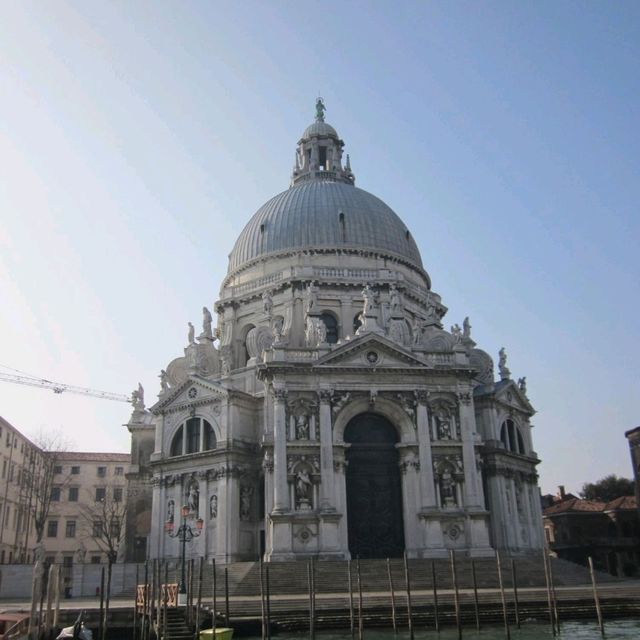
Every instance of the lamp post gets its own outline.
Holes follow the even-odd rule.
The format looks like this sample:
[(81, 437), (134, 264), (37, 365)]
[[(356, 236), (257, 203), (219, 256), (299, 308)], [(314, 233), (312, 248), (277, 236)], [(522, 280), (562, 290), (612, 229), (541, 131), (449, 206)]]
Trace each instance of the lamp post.
[(203, 524), (202, 518), (197, 519), (195, 525), (195, 531), (187, 522), (187, 517), (190, 511), (189, 506), (185, 505), (181, 508), (182, 523), (174, 534), (174, 523), (172, 519), (168, 520), (165, 524), (165, 530), (168, 535), (173, 538), (177, 537), (181, 544), (181, 577), (178, 589), (178, 605), (182, 606), (187, 604), (185, 567), (186, 561), (186, 543), (201, 535)]

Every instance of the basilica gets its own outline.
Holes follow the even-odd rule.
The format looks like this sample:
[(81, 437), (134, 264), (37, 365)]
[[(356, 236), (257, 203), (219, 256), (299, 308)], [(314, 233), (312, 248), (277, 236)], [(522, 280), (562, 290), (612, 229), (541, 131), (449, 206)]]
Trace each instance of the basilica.
[(471, 557), (493, 554), (494, 549), (524, 552), (543, 547), (540, 503), (530, 419), (535, 412), (527, 397), (525, 378), (512, 381), (504, 348), (499, 353), (497, 381), (491, 356), (476, 346), (469, 318), (445, 328), (446, 307), (434, 289), (411, 231), (387, 204), (357, 186), (343, 140), (325, 118), (325, 106), (319, 98), (315, 118), (298, 140), (290, 186), (260, 207), (241, 232), (229, 256), (228, 270), (213, 308), (203, 307), (201, 330), (190, 323), (183, 352), (161, 370), (159, 400), (147, 409), (140, 389), (128, 426), (132, 441), (127, 520), (126, 559), (178, 557), (180, 543), (173, 533), (184, 520), (196, 534), (187, 547), (189, 555), (220, 561), (373, 558), (396, 557), (442, 557), (452, 548)]

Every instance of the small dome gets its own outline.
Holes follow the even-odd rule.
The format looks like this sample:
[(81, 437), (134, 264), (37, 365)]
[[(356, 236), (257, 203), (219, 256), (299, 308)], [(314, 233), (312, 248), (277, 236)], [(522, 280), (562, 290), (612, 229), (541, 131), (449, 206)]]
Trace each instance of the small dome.
[(239, 236), (229, 257), (229, 275), (258, 257), (289, 250), (362, 248), (399, 257), (422, 271), (422, 262), (418, 248), (412, 236), (400, 218), (385, 203), (375, 196), (350, 184), (325, 180), (311, 180), (296, 185), (274, 197), (264, 204), (251, 219)]
[(331, 136), (337, 138), (339, 137), (336, 131), (332, 126), (327, 123), (323, 121), (316, 121), (307, 127), (302, 135), (302, 139), (307, 139), (311, 138), (315, 136)]

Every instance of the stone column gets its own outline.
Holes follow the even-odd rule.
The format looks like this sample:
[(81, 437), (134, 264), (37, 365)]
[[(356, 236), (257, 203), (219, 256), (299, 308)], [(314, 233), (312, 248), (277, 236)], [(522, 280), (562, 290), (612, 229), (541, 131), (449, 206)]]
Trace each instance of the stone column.
[(320, 511), (335, 511), (333, 486), (334, 482), (333, 455), (332, 421), (330, 400), (331, 394), (330, 390), (319, 390), (320, 405), (319, 410), (320, 461), (321, 471), (320, 498)]
[(287, 435), (286, 412), (285, 406), (286, 398), (286, 389), (274, 388), (273, 392), (274, 402), (274, 450), (273, 454), (274, 476), (274, 513), (281, 513), (289, 509), (289, 501), (287, 481), (287, 472), (286, 445)]
[(353, 335), (353, 318), (354, 316), (351, 299), (350, 297), (340, 297), (341, 313), (341, 318), (339, 328), (339, 335), (340, 339), (344, 339), (348, 335)]
[(460, 421), (462, 444), (462, 453), (465, 477), (464, 488), (464, 508), (483, 509), (483, 492), (478, 470), (476, 466), (475, 451), (475, 416), (470, 394), (466, 393), (460, 395), (459, 413)]
[(422, 470), (420, 477), (421, 502), (423, 508), (432, 508), (437, 506), (435, 486), (434, 482), (430, 432), (429, 425), (427, 407), (427, 393), (422, 391), (417, 392), (416, 418), (418, 438), (420, 466)]

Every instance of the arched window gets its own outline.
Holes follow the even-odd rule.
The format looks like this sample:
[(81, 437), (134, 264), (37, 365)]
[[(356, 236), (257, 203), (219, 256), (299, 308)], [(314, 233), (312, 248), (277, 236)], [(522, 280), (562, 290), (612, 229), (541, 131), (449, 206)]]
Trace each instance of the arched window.
[(170, 456), (172, 457), (195, 453), (203, 451), (211, 450), (216, 448), (216, 441), (215, 434), (211, 425), (207, 420), (197, 417), (189, 419), (178, 428), (173, 438), (170, 449)]
[(500, 439), (504, 445), (506, 450), (523, 455), (526, 453), (523, 437), (518, 427), (511, 419), (507, 419), (502, 423), (500, 435)]
[(333, 314), (325, 312), (320, 315), (320, 319), (322, 320), (325, 325), (326, 329), (326, 342), (330, 344), (335, 344), (338, 340), (338, 322), (336, 318)]

